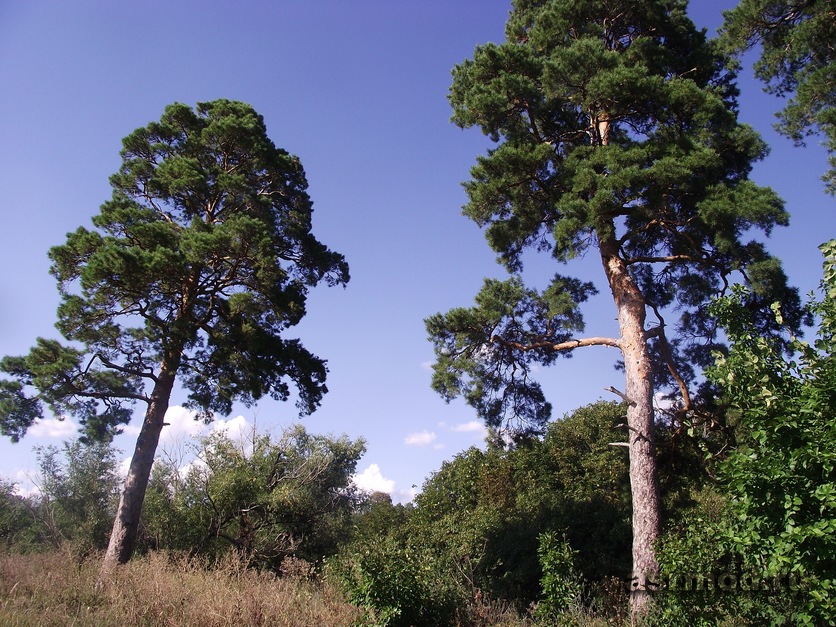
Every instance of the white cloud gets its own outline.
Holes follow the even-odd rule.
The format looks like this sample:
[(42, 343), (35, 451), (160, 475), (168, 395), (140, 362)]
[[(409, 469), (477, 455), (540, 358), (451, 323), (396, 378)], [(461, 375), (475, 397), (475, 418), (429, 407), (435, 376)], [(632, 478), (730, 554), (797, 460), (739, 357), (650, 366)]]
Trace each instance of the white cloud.
[(121, 460), (117, 469), (117, 472), (120, 478), (124, 480), (127, 476), (132, 458), (128, 457)]
[(167, 425), (163, 429), (161, 433), (161, 439), (162, 443), (172, 443), (180, 441), (187, 438), (193, 438), (202, 434), (207, 428), (205, 424), (199, 420), (195, 420), (195, 412), (178, 405), (169, 408), (166, 413), (164, 421)]
[(413, 487), (408, 490), (395, 490), (391, 493), (392, 499), (394, 503), (398, 503), (405, 504), (413, 501), (414, 497), (417, 495), (418, 491), (417, 487)]
[(425, 431), (415, 432), (407, 435), (404, 441), (406, 445), (415, 446), (425, 446), (429, 445), (436, 440), (436, 434), (430, 431), (424, 430)]
[(35, 437), (46, 438), (57, 438), (66, 439), (76, 434), (78, 429), (78, 424), (68, 418), (61, 420), (54, 418), (48, 418), (44, 419), (37, 419), (29, 429), (28, 433)]
[(355, 484), (359, 489), (370, 492), (383, 492), (389, 494), (393, 493), (395, 486), (395, 481), (385, 478), (382, 474), (378, 464), (372, 464), (361, 473), (353, 475), (353, 480)]
[(487, 430), (483, 422), (477, 420), (473, 420), (468, 422), (455, 425), (451, 427), (451, 431), (462, 433), (473, 433), (486, 434)]
[(474, 434), (483, 439), (487, 437), (488, 431), (483, 422), (478, 420), (472, 420), (467, 422), (450, 425), (445, 422), (441, 422), (438, 424), (439, 428), (455, 433)]
[(252, 453), (254, 444), (253, 438), (255, 431), (255, 426), (244, 417), (240, 415), (228, 420), (220, 419), (215, 421), (210, 432), (220, 434), (235, 445), (246, 457)]
[(180, 475), (181, 479), (185, 479), (192, 470), (193, 469), (198, 469), (202, 471), (207, 471), (208, 467), (205, 461), (201, 458), (195, 458), (190, 461), (184, 465), (178, 468), (178, 474)]
[(406, 504), (412, 501), (418, 492), (417, 486), (414, 486), (409, 489), (397, 489), (395, 481), (384, 477), (378, 465), (373, 463), (367, 468), (359, 474), (355, 474), (352, 479), (357, 488), (367, 492), (382, 492), (390, 495), (394, 503)]
[(661, 392), (657, 392), (654, 396), (654, 403), (657, 409), (664, 411), (672, 409), (674, 406), (673, 400), (666, 398), (666, 394)]
[(212, 431), (224, 433), (231, 441), (243, 441), (252, 435), (253, 426), (244, 416), (240, 415), (229, 420), (218, 419), (212, 425)]
[(40, 488), (35, 483), (30, 472), (25, 470), (18, 469), (14, 473), (12, 480), (14, 484), (14, 492), (22, 497), (39, 496), (41, 492)]
[(432, 371), (433, 366), (435, 362), (433, 361), (425, 361), (420, 364), (421, 369), (428, 371)]

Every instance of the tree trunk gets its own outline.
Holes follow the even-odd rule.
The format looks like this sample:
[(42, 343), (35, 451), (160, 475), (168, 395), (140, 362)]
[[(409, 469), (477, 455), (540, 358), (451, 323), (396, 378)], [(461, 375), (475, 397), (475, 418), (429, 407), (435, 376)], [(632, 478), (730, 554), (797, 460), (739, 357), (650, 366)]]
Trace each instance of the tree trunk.
[(632, 505), (632, 529), (633, 533), (632, 552), (633, 567), (631, 591), (631, 611), (634, 621), (646, 611), (649, 601), (648, 585), (657, 580), (658, 566), (655, 555), (655, 544), (659, 535), (661, 518), (654, 436), (653, 383), (653, 371), (644, 328), (646, 311), (644, 299), (618, 253), (618, 245), (612, 235), (599, 238), (600, 250), (604, 267), (617, 309), (626, 380), (626, 396), (629, 400), (627, 415)]
[(126, 563), (132, 555), (137, 535), (139, 520), (159, 440), (175, 379), (176, 367), (168, 366), (164, 363), (153, 389), (140, 433), (138, 438), (116, 514), (109, 543), (100, 571), (100, 580), (105, 580), (117, 565)]

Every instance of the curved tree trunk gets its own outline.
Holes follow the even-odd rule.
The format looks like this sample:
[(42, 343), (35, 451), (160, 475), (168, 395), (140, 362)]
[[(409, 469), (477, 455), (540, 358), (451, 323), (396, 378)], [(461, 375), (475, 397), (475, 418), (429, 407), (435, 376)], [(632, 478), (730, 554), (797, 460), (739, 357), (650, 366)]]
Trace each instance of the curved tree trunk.
[(645, 612), (649, 601), (648, 584), (656, 580), (658, 565), (655, 555), (655, 544), (659, 535), (661, 518), (654, 436), (653, 381), (652, 363), (647, 348), (647, 340), (644, 328), (646, 311), (644, 299), (618, 253), (618, 246), (613, 236), (603, 236), (599, 241), (602, 261), (618, 312), (621, 348), (624, 360), (626, 383), (626, 395), (629, 400), (627, 419), (629, 434), (630, 475), (632, 502), (632, 545), (633, 577), (631, 589), (631, 611), (634, 619)]
[(130, 558), (134, 550), (140, 516), (159, 440), (175, 379), (176, 367), (168, 366), (164, 363), (153, 390), (131, 462), (116, 514), (108, 547), (100, 571), (100, 580), (105, 579), (117, 565), (126, 563)]

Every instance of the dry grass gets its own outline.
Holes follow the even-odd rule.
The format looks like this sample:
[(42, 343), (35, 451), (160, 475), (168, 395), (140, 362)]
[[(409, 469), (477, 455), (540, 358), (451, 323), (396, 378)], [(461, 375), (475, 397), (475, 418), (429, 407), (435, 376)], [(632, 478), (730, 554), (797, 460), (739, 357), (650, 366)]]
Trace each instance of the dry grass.
[[(155, 553), (139, 558), (118, 569), (112, 580), (97, 589), (99, 555), (81, 559), (70, 551), (28, 555), (0, 555), (0, 625), (7, 627), (30, 626), (109, 626), (245, 627), (261, 625), (335, 627), (375, 624), (373, 612), (365, 612), (349, 604), (333, 586), (312, 580), (310, 565), (299, 560), (287, 560), (283, 566), (283, 578), (249, 569), (243, 560), (233, 557), (209, 568), (203, 561), (164, 553)], [(459, 625), (501, 627), (528, 627), (548, 623), (520, 615), (508, 604), (489, 601), (480, 597), (472, 601), (459, 618)], [(622, 623), (593, 617), (580, 609), (563, 614), (554, 624), (584, 627), (600, 627)]]
[(355, 625), (362, 622), (362, 612), (347, 603), (329, 586), (312, 582), (298, 572), (279, 578), (269, 574), (247, 570), (244, 563), (233, 558), (210, 569), (199, 561), (159, 553), (140, 558), (119, 569), (112, 580), (97, 590), (98, 558), (79, 560), (69, 553), (57, 553), (34, 555), (0, 555), (0, 624), (7, 626), (93, 625), (102, 626), (146, 625), (197, 626), (203, 627), (264, 625), (319, 626)]

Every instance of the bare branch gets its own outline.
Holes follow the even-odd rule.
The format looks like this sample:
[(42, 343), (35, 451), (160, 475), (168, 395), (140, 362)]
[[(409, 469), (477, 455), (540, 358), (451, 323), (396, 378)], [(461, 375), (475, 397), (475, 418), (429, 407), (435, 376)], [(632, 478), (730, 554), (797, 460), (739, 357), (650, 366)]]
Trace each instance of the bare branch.
[(687, 412), (692, 408), (691, 399), (687, 384), (677, 368), (673, 357), (673, 353), (664, 331), (665, 325), (664, 320), (656, 307), (650, 304), (660, 323), (659, 326), (652, 330), (647, 332), (646, 337), (654, 336), (658, 338), (661, 356), (665, 363), (669, 372), (679, 388), (683, 401), (683, 410)]
[(660, 256), (656, 257), (652, 256), (641, 256), (625, 259), (625, 264), (630, 265), (638, 263), (669, 263), (676, 262), (699, 263), (707, 263), (707, 260), (689, 255), (671, 255), (669, 256)]
[(603, 389), (606, 391), (608, 391), (618, 396), (631, 406), (636, 406), (636, 402), (623, 393), (612, 386), (609, 386)]
[(100, 353), (96, 353), (91, 359), (90, 362), (84, 372), (86, 374), (95, 359), (99, 359), (104, 366), (122, 373), (134, 376), (151, 379), (155, 384), (157, 381), (157, 376), (152, 372), (147, 370), (139, 371), (119, 365), (107, 359)]
[(557, 343), (549, 342), (535, 342), (527, 344), (523, 343), (504, 340), (502, 337), (495, 335), (491, 337), (491, 342), (507, 348), (511, 348), (526, 352), (533, 350), (548, 350), (556, 352), (573, 350), (577, 348), (592, 346), (608, 346), (618, 348), (622, 347), (618, 339), (606, 337), (594, 337), (579, 339), (575, 339)]

